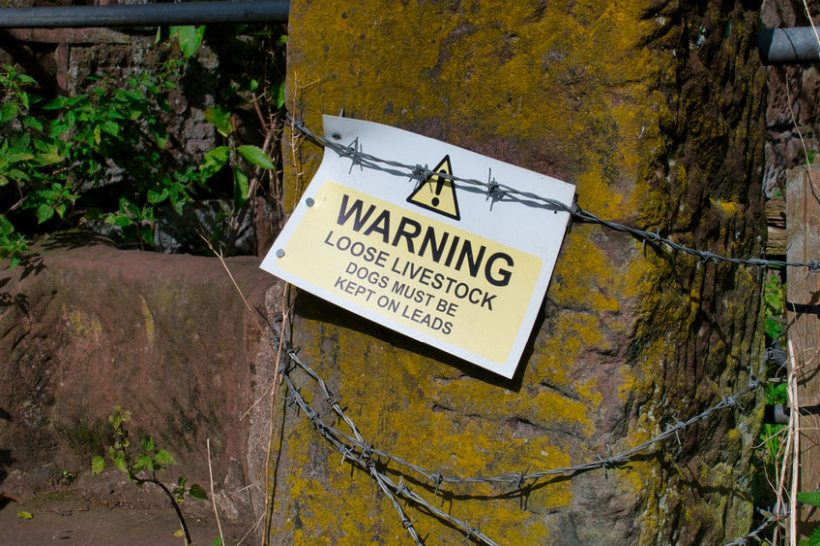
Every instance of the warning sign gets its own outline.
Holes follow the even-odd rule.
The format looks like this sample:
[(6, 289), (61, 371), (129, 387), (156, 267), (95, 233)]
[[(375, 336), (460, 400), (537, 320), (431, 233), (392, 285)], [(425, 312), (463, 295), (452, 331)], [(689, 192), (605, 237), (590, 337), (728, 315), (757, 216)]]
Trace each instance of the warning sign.
[(449, 175), (453, 174), (449, 156), (445, 156), (433, 170), (434, 173), (421, 183), (415, 191), (408, 197), (407, 201), (456, 220), (460, 220), (457, 197), (453, 181), (436, 173), (441, 173)]
[(327, 149), (321, 165), (295, 211), (262, 264), (262, 268), (306, 290), (365, 317), (507, 377), (514, 374), (547, 287), (568, 219), (566, 212), (552, 210), (529, 201), (500, 200), (492, 205), (487, 195), (435, 174), (453, 174), (454, 164), (462, 178), (487, 178), (488, 168), (506, 183), (516, 182), (522, 190), (570, 203), (575, 190), (571, 185), (437, 141), (377, 124), (348, 119), (325, 117), (325, 132), (343, 143), (357, 142), (365, 154), (416, 165), (433, 156), (438, 163), (429, 178), (418, 184), (371, 168), (350, 168), (350, 161)]

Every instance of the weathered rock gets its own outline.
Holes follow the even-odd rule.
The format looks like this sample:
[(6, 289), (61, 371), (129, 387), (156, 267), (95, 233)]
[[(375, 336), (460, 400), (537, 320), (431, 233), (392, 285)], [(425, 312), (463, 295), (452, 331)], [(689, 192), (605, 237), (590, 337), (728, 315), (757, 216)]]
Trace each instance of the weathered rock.
[[(39, 246), (39, 255), (24, 265), (0, 272), (0, 407), (4, 421), (0, 427), (0, 450), (9, 450), (2, 464), (21, 473), (35, 473), (46, 464), (78, 475), (88, 470), (92, 454), (102, 453), (111, 431), (107, 419), (115, 403), (133, 411), (132, 439), (138, 442), (144, 432), (153, 435), (159, 445), (171, 451), (178, 461), (161, 479), (175, 482), (178, 475), (185, 475), (190, 482), (208, 483), (206, 439), (210, 438), (218, 500), (225, 515), (254, 524), (247, 485), (263, 481), (264, 466), (259, 466), (249, 446), (267, 443), (267, 425), (257, 425), (260, 410), (265, 417), (268, 405), (263, 401), (259, 410), (243, 417), (269, 383), (257, 384), (267, 374), (258, 358), (260, 336), (251, 313), (247, 310), (217, 259), (118, 250), (104, 245), (78, 246), (68, 239)], [(264, 310), (264, 298), (275, 280), (259, 270), (257, 258), (228, 258), (228, 264), (251, 304)]]
[[(398, 126), (575, 183), (581, 206), (601, 216), (638, 225), (704, 249), (738, 256), (760, 254), (763, 75), (753, 43), (758, 14), (742, 3), (608, 2), (391, 2), (376, 0), (330, 4), (293, 0), (289, 29), (289, 105), (294, 114), (319, 131), (322, 113), (339, 113)], [(758, 278), (755, 269), (707, 263), (641, 246), (639, 241), (595, 225), (574, 224), (566, 239), (529, 348), (514, 380), (506, 381), (300, 293), (292, 335), (302, 357), (324, 377), (368, 442), (437, 473), (468, 476), (532, 472), (591, 461), (635, 446), (746, 385), (750, 363), (757, 363)], [(404, 478), (415, 492), (503, 544), (713, 544), (744, 533), (752, 519), (748, 479), (749, 447), (755, 433), (754, 417), (726, 411), (622, 468), (542, 481), (522, 491), (479, 485), (436, 486), (414, 477)], [(401, 544), (410, 540), (393, 508), (366, 472), (353, 471), (307, 421), (287, 408), (277, 456), (272, 544)], [(464, 535), (411, 504), (403, 505), (420, 535), (430, 544), (457, 544)], [(289, 200), (293, 204), (322, 155), (313, 143), (299, 142), (290, 163)], [(312, 391), (318, 408), (323, 397)]]

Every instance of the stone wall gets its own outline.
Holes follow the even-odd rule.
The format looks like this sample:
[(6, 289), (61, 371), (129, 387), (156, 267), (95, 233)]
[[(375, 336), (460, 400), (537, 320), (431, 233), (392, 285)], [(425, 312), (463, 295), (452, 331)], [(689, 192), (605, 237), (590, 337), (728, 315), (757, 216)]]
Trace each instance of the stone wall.
[[(346, 115), (401, 127), (575, 183), (580, 206), (602, 216), (652, 229), (693, 246), (740, 257), (760, 254), (764, 77), (754, 44), (758, 13), (744, 2), (546, 2), (484, 3), (464, 1), (320, 3), (293, 0), (289, 34), (289, 108), (316, 131), (323, 113)], [(427, 468), (464, 477), (534, 471), (590, 461), (630, 448), (746, 386), (750, 364), (759, 356), (757, 270), (707, 263), (641, 246), (638, 241), (594, 225), (575, 223), (567, 235), (529, 347), (514, 379), (508, 382), (303, 294), (297, 296), (293, 337), (302, 357), (322, 374), (369, 442)], [(750, 526), (749, 447), (756, 436), (755, 416), (726, 411), (667, 445), (620, 468), (543, 481), (521, 493), (490, 486), (454, 486), (436, 495), (435, 487), (413, 482), (414, 490), (503, 544), (713, 544), (743, 534)], [(316, 544), (405, 543), (409, 540), (398, 518), (367, 473), (351, 470), (304, 419), (287, 408), (276, 467), (273, 543)], [(322, 155), (318, 146), (298, 140), (290, 157), (289, 200), (293, 204)], [(459, 544), (464, 534), (407, 505), (413, 524), (429, 544)]]
[[(264, 461), (258, 463), (257, 448), (267, 448), (267, 403), (254, 404), (270, 384), (271, 356), (266, 354), (252, 314), (245, 307), (217, 259), (119, 250), (87, 240), (62, 238), (36, 248), (37, 255), (13, 270), (0, 270), (0, 437), (0, 487), (10, 498), (27, 499), (30, 495), (57, 485), (63, 469), (78, 477), (88, 473), (92, 454), (104, 454), (111, 439), (107, 418), (115, 404), (134, 412), (130, 430), (132, 442), (140, 442), (143, 434), (151, 434), (178, 462), (159, 478), (172, 483), (181, 474), (192, 483), (209, 484), (206, 442), (210, 438), (217, 497), (223, 517), (253, 526), (252, 494), (264, 483)], [(266, 292), (275, 293), (274, 279), (258, 269), (258, 258), (229, 258), (228, 264), (251, 304), (264, 312)], [(92, 482), (85, 482), (102, 502), (109, 496)], [(128, 498), (133, 486), (117, 488), (116, 495)]]

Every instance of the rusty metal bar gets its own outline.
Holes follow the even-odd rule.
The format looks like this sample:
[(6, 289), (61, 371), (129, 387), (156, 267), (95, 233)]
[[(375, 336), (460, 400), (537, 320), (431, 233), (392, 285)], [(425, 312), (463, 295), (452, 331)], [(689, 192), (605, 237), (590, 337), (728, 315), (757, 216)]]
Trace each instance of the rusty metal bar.
[(820, 63), (820, 44), (814, 31), (811, 27), (798, 27), (792, 28), (765, 29), (758, 32), (758, 47), (762, 63), (766, 65), (799, 64), (808, 63)]
[(290, 0), (243, 0), (239, 1), (214, 1), (154, 4), (13, 8), (0, 8), (0, 28), (52, 28), (75, 27), (123, 27), (231, 23), (254, 23), (287, 22), (290, 4)]

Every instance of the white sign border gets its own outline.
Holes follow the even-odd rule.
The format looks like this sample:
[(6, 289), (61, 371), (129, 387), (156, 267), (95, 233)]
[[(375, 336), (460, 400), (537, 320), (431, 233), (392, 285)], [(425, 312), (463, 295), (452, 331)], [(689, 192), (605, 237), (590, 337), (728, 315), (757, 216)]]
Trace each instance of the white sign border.
[[(321, 164), (282, 231), (260, 266), (264, 270), (324, 299), (398, 332), (445, 351), (509, 379), (514, 376), (529, 338), (549, 284), (570, 217), (569, 213), (525, 204), (515, 200), (494, 200), (477, 188), (465, 188), (457, 182), (458, 197), (461, 219), (457, 220), (407, 203), (405, 198), (413, 192), (418, 182), (409, 178), (405, 180), (378, 170), (358, 165), (350, 158), (342, 158), (333, 150), (326, 148)], [(420, 329), (411, 331), (385, 314), (379, 314), (353, 302), (341, 299), (331, 291), (296, 277), (276, 265), (284, 248), (309, 211), (308, 202), (312, 201), (325, 181), (335, 182), (426, 217), (539, 257), (542, 263), (533, 292), (533, 296), (522, 318), (520, 328), (504, 362), (496, 362), (431, 336)], [(478, 154), (462, 148), (400, 129), (373, 122), (324, 115), (324, 129), (326, 138), (346, 146), (350, 145), (369, 155), (413, 165), (421, 163), (431, 167), (446, 155), (450, 156), (454, 175), (462, 178), (489, 179), (490, 169), (492, 178), (519, 191), (542, 195), (570, 205), (574, 200), (575, 187), (565, 182)]]

